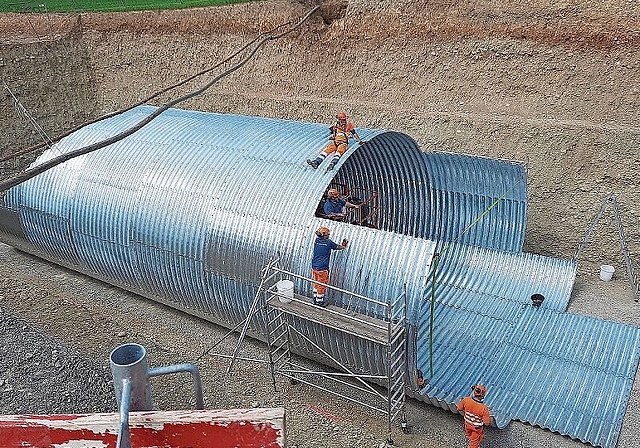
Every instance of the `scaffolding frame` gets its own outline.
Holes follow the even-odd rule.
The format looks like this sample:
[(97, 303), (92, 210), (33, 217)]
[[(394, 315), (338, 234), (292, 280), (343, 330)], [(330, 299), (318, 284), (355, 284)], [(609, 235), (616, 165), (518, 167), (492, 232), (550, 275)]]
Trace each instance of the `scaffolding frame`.
[(623, 224), (617, 201), (615, 194), (611, 192), (605, 197), (601, 206), (597, 213), (595, 214), (590, 223), (585, 234), (582, 238), (573, 257), (573, 261), (577, 262), (585, 247), (590, 241), (592, 236), (606, 209), (611, 206), (614, 219), (618, 234), (620, 247), (625, 265), (629, 281), (634, 297), (634, 301), (637, 302), (640, 300), (640, 284), (634, 270), (624, 232)]
[[(232, 355), (219, 355), (230, 359), (227, 375), (237, 359), (268, 363), (274, 390), (278, 390), (276, 380), (278, 375), (288, 378), (294, 384), (299, 382), (368, 408), (386, 416), (388, 425), (387, 443), (393, 444), (392, 431), (394, 421), (401, 417), (400, 428), (407, 431), (406, 410), (406, 387), (408, 375), (407, 344), (407, 303), (406, 284), (400, 295), (390, 302), (383, 302), (343, 289), (311, 279), (283, 269), (279, 265), (279, 258), (274, 257), (263, 267), (259, 286), (246, 318), (224, 337), (241, 328), (237, 343)], [(385, 359), (384, 374), (370, 374), (357, 371), (341, 362), (321, 347), (305, 329), (309, 327), (309, 322), (365, 340), (378, 346)], [(330, 289), (350, 296), (346, 309), (335, 306), (321, 307), (314, 305), (308, 297), (296, 294), (286, 298), (277, 288), (279, 280), (296, 279), (304, 283), (321, 284)], [(268, 348), (268, 361), (240, 358), (238, 354), (252, 318), (260, 313), (263, 317)], [(326, 361), (335, 366), (339, 371), (327, 369), (312, 369), (295, 362), (292, 337), (310, 345)], [(356, 312), (354, 297), (360, 303), (385, 310), (382, 318), (374, 317)], [(324, 386), (327, 381), (342, 386), (343, 392)], [(372, 383), (378, 384), (384, 391), (378, 389)]]

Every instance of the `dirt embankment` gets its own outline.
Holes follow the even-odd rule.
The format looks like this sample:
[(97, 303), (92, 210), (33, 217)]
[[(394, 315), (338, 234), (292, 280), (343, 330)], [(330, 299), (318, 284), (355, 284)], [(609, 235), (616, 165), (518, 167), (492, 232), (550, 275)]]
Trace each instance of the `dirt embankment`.
[[(326, 122), (338, 108), (345, 108), (360, 127), (390, 128), (411, 134), (425, 150), (443, 150), (527, 161), (529, 173), (530, 209), (525, 250), (570, 258), (607, 192), (617, 193), (629, 246), (637, 270), (640, 266), (640, 188), (636, 179), (640, 168), (640, 4), (626, 1), (590, 2), (462, 2), (437, 1), (426, 3), (357, 0), (324, 2), (320, 12), (299, 32), (265, 47), (248, 65), (212, 88), (207, 94), (182, 105), (186, 108)], [(155, 91), (217, 63), (264, 30), (301, 16), (316, 2), (275, 1), (196, 10), (115, 14), (0, 16), (0, 76), (50, 136), (92, 117), (132, 104)], [(0, 118), (6, 130), (0, 145), (2, 155), (40, 141), (37, 131), (16, 114), (6, 89), (0, 97)], [(622, 275), (624, 269), (611, 214), (605, 215), (584, 255), (585, 269), (603, 261), (614, 265)], [(7, 164), (5, 171), (19, 167)]]
[[(617, 192), (631, 252), (638, 270), (640, 259), (639, 199), (640, 99), (640, 4), (635, 1), (501, 1), (457, 2), (440, 0), (419, 4), (412, 0), (330, 0), (302, 31), (264, 47), (252, 62), (183, 108), (328, 122), (339, 107), (347, 110), (359, 126), (395, 129), (413, 136), (424, 150), (444, 150), (527, 161), (531, 205), (525, 250), (569, 258), (606, 193)], [(383, 447), (387, 428), (381, 416), (309, 388), (281, 383), (275, 394), (264, 366), (251, 365), (226, 378), (227, 361), (199, 356), (227, 331), (0, 245), (0, 331), (8, 336), (1, 350), (0, 388), (4, 391), (3, 413), (115, 411), (106, 361), (111, 348), (127, 340), (147, 346), (153, 367), (197, 360), (203, 376), (206, 406), (227, 407), (284, 406), (287, 410), (287, 434), (290, 447)], [(316, 2), (307, 0), (263, 2), (199, 10), (121, 14), (46, 15), (0, 15), (0, 76), (47, 134), (52, 136), (93, 117), (122, 108), (222, 60), (261, 31), (303, 15)], [(624, 295), (625, 281), (595, 282), (594, 262), (608, 261), (623, 271), (611, 216), (606, 214), (583, 258), (587, 261), (572, 295), (572, 311), (637, 324), (640, 308)], [(409, 402), (410, 435), (393, 430), (398, 447), (449, 447), (465, 445), (458, 415)], [(495, 448), (516, 446), (578, 448), (582, 443), (514, 421), (506, 430), (489, 429), (484, 443)], [(38, 131), (17, 114), (5, 85), (0, 96), (0, 157), (41, 141)], [(153, 402), (162, 409), (190, 408), (192, 391), (188, 381), (156, 379)], [(634, 446), (638, 431), (639, 388), (636, 380), (617, 446)], [(25, 166), (33, 157), (23, 157), (16, 163), (0, 164), (1, 176)], [(251, 358), (265, 357), (264, 347), (249, 341), (247, 349)], [(218, 351), (231, 352), (235, 340)]]

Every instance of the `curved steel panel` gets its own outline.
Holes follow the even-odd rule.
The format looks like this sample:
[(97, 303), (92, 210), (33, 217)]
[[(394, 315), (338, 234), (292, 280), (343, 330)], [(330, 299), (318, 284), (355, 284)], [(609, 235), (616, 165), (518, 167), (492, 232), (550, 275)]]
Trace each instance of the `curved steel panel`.
[[(523, 245), (526, 225), (527, 185), (524, 166), (517, 163), (458, 154), (438, 153), (430, 153), (428, 157), (427, 169), (430, 181), (430, 187), (434, 216), (430, 224), (428, 238), (445, 242), (456, 240), (461, 243), (501, 250), (520, 252)], [(480, 220), (473, 224), (481, 216)]]
[[(279, 253), (284, 268), (308, 276), (315, 228), (329, 225), (336, 240), (346, 237), (351, 241), (348, 250), (332, 255), (332, 284), (386, 302), (396, 299), (406, 284), (409, 319), (418, 344), (410, 343), (410, 356), (426, 374), (429, 358), (430, 269), (436, 248), (442, 253), (436, 280), (435, 372), (422, 398), (451, 410), (473, 381), (484, 377), (492, 386), (506, 383), (498, 369), (513, 361), (507, 343), (530, 308), (530, 294), (541, 293), (547, 297), (538, 314), (566, 308), (575, 275), (575, 264), (521, 252), (526, 222), (526, 184), (521, 164), (455, 154), (422, 152), (411, 137), (397, 132), (378, 130), (358, 130), (367, 143), (349, 150), (332, 173), (311, 169), (304, 162), (324, 148), (328, 134), (326, 125), (241, 116), (170, 110), (130, 137), (101, 150), (68, 161), (7, 192), (5, 222), (0, 222), (0, 235), (11, 244), (145, 296), (230, 327), (244, 319), (258, 287), (260, 270), (270, 257)], [(379, 230), (314, 217), (319, 200), (332, 181), (376, 190), (380, 196)], [(309, 323), (308, 328), (322, 348), (353, 369), (378, 373), (385, 370), (385, 354), (352, 337)], [(78, 130), (41, 156), (35, 163), (100, 140), (126, 129), (156, 109), (141, 106), (122, 115)], [(496, 422), (502, 426), (512, 418), (526, 419), (528, 409), (513, 409), (496, 402)], [(350, 300), (334, 293), (331, 298), (335, 303), (375, 317), (383, 310)], [(587, 432), (582, 425), (551, 424), (552, 414), (534, 422), (575, 436)], [(611, 334), (602, 334), (610, 347), (629, 342), (621, 337), (610, 344)], [(467, 229), (498, 198), (497, 204), (474, 225)], [(261, 331), (261, 320), (251, 322), (254, 332)], [(638, 364), (635, 354), (622, 369)], [(589, 433), (584, 436), (600, 440), (609, 437)], [(295, 287), (304, 294), (307, 287), (298, 282)], [(22, 229), (15, 230), (18, 215)], [(296, 342), (304, 351), (305, 342)], [(17, 241), (22, 234), (28, 241)]]
[[(349, 184), (358, 183), (368, 189), (380, 192), (380, 226), (384, 229), (438, 241), (448, 242), (458, 238), (458, 242), (500, 250), (520, 252), (524, 241), (526, 225), (527, 199), (527, 187), (524, 167), (517, 163), (451, 153), (424, 153), (419, 151), (416, 143), (399, 133), (388, 132), (377, 136), (349, 158), (336, 178), (336, 182)], [(490, 207), (491, 208), (476, 224), (466, 229)]]
[[(640, 356), (640, 328), (564, 312), (575, 279), (575, 263), (533, 255), (491, 251), (483, 248), (458, 245), (444, 255), (436, 274), (433, 357), (428, 343), (430, 334), (428, 318), (420, 320), (417, 354), (418, 366), (429, 380), (422, 392), (422, 399), (455, 412), (455, 404), (464, 396), (469, 394), (469, 386), (481, 381), (489, 388), (486, 400), (497, 426), (504, 427), (513, 419), (525, 421), (598, 446), (615, 447)], [(430, 315), (431, 281), (425, 291), (422, 316)], [(534, 292), (546, 296), (542, 306), (534, 307), (529, 299)], [(429, 369), (433, 361), (433, 376)]]

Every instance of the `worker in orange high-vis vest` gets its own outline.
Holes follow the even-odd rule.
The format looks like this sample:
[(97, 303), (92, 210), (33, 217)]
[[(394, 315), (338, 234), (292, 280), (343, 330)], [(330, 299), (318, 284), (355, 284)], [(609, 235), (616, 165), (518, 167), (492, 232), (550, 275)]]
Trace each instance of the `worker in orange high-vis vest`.
[(316, 170), (324, 160), (333, 153), (333, 158), (325, 171), (331, 171), (339, 160), (342, 155), (347, 151), (349, 143), (349, 139), (352, 135), (360, 145), (364, 143), (355, 130), (354, 125), (348, 118), (346, 112), (340, 112), (336, 115), (337, 120), (330, 128), (330, 142), (320, 154), (313, 160), (307, 158), (307, 163)]
[(461, 400), (457, 407), (458, 410), (463, 412), (464, 418), (464, 429), (466, 437), (469, 439), (469, 448), (478, 448), (484, 436), (484, 426), (489, 425), (491, 421), (488, 407), (483, 402), (486, 392), (486, 388), (483, 384), (478, 384), (472, 388), (473, 390), (472, 395), (466, 397)]

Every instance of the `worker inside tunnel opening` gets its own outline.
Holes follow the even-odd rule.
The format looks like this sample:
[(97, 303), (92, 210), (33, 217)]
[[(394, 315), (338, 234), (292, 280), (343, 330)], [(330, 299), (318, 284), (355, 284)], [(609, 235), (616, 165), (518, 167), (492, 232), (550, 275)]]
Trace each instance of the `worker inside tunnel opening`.
[(316, 209), (315, 216), (353, 224), (371, 228), (378, 228), (378, 192), (359, 186), (352, 186), (342, 183), (332, 182), (329, 187), (325, 192)]

